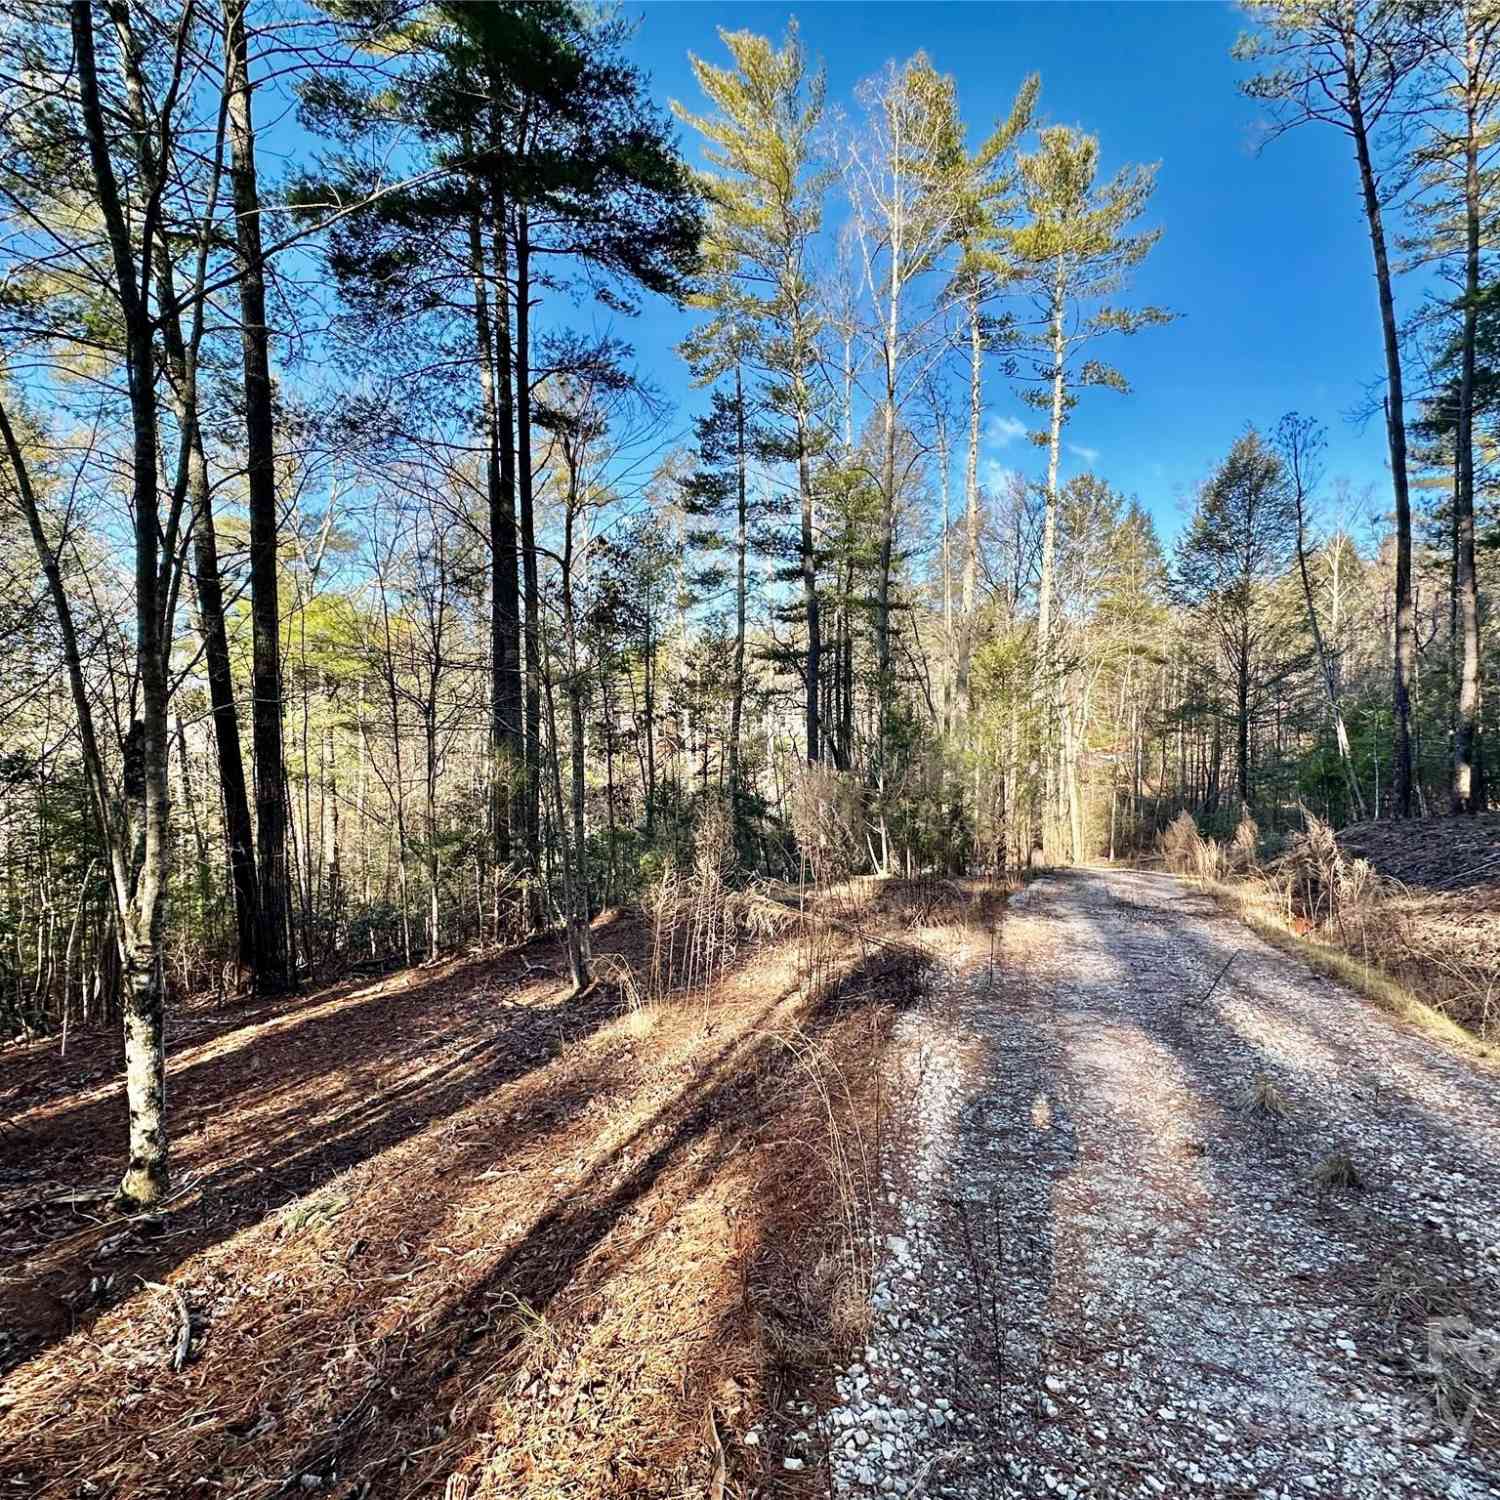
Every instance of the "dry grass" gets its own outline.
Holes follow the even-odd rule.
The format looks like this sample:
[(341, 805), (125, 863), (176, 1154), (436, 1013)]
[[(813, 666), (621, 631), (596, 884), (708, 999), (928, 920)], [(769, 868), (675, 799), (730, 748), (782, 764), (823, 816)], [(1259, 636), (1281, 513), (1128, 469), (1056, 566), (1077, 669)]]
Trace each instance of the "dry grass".
[(1427, 1324), (1427, 1356), (1424, 1371), (1432, 1383), (1433, 1399), (1440, 1418), (1454, 1434), (1465, 1438), (1477, 1422), (1493, 1417), (1500, 1392), (1500, 1331), (1478, 1325), (1462, 1314), (1430, 1319)]
[(867, 1268), (850, 1255), (824, 1250), (808, 1265), (791, 1256), (779, 1256), (764, 1265), (768, 1277), (750, 1288), (760, 1337), (775, 1366), (791, 1375), (829, 1369), (848, 1359), (865, 1341), (872, 1325)]
[(1253, 1117), (1269, 1120), (1282, 1120), (1290, 1113), (1290, 1106), (1284, 1094), (1269, 1076), (1263, 1073), (1257, 1073), (1241, 1097), (1240, 1109)]
[(1320, 1196), (1363, 1189), (1365, 1183), (1349, 1154), (1342, 1150), (1333, 1150), (1317, 1161), (1311, 1172), (1311, 1181)]
[(1337, 946), (1293, 931), (1278, 899), (1260, 881), (1230, 883), (1205, 882), (1203, 888), (1226, 910), (1241, 918), (1256, 934), (1280, 950), (1307, 963), (1311, 969), (1350, 988), (1388, 1014), (1475, 1060), (1495, 1064), (1497, 1049), (1468, 1030), (1444, 1010), (1422, 998), (1399, 979)]
[(1379, 1316), (1393, 1326), (1423, 1324), (1430, 1318), (1451, 1309), (1452, 1290), (1435, 1274), (1428, 1261), (1406, 1249), (1399, 1249), (1381, 1257), (1372, 1300)]
[(1336, 833), (1323, 821), (1305, 812), (1305, 831), (1296, 837), (1289, 852), (1257, 876), (1284, 926), (1350, 956), (1480, 1039), (1491, 1037), (1500, 1025), (1500, 858), (1493, 843), (1500, 819), (1429, 819), (1406, 823), (1365, 824)]

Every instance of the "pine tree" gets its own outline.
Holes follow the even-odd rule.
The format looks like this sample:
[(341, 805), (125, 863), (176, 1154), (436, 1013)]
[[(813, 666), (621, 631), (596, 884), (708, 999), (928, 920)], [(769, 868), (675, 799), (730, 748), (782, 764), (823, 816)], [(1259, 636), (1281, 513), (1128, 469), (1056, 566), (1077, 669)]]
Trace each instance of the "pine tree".
[[(749, 468), (759, 440), (754, 413), (737, 363), (732, 388), (713, 390), (709, 412), (695, 420), (695, 464), (682, 486), (682, 506), (691, 522), (685, 539), (703, 561), (687, 576), (699, 602), (713, 602), (732, 591), (734, 623), (727, 753), (731, 788), (740, 791), (741, 741), (747, 676), (746, 659), (748, 607), (752, 579), (750, 564), (753, 533), (781, 511), (765, 494), (753, 493)], [(722, 560), (726, 551), (732, 559), (728, 565)]]
[[(1144, 261), (1161, 237), (1161, 231), (1131, 232), (1131, 226), (1146, 212), (1154, 185), (1154, 167), (1124, 167), (1108, 182), (1098, 182), (1099, 141), (1064, 125), (1042, 130), (1038, 149), (1019, 158), (1019, 196), (1026, 220), (1004, 237), (1014, 276), (1026, 285), (1035, 311), (1035, 326), (1024, 347), (1040, 386), (1023, 393), (1030, 403), (1050, 413), (1044, 440), (1048, 457), (1037, 631), (1036, 674), (1043, 691), (1051, 670), (1059, 471), (1063, 430), (1081, 389), (1096, 386), (1127, 393), (1129, 386), (1121, 372), (1083, 354), (1094, 342), (1111, 335), (1131, 335), (1169, 321), (1173, 315), (1155, 306), (1127, 310), (1105, 302)], [(1049, 746), (1042, 746), (1049, 789), (1043, 812), (1055, 802)]]
[(970, 663), (973, 649), (973, 627), (980, 542), (979, 459), (984, 420), (983, 363), (986, 351), (1002, 339), (1011, 319), (998, 319), (989, 311), (994, 301), (1011, 287), (1012, 266), (1002, 237), (1018, 211), (1014, 154), (1019, 139), (1031, 126), (1040, 90), (1040, 76), (1033, 74), (1023, 82), (1008, 114), (967, 159), (964, 169), (957, 236), (960, 253), (948, 294), (963, 310), (969, 357), (969, 418), (964, 490), (964, 546), (955, 682), (959, 712), (968, 708)]
[(1476, 770), (1480, 688), (1480, 634), (1475, 531), (1475, 423), (1480, 399), (1478, 357), (1484, 224), (1493, 213), (1496, 113), (1500, 103), (1500, 5), (1493, 0), (1463, 0), (1457, 4), (1423, 8), (1419, 21), (1427, 64), (1425, 126), (1412, 158), (1424, 192), (1418, 208), (1430, 234), (1420, 253), (1452, 267), (1448, 274), (1461, 288), (1452, 306), (1458, 327), (1448, 346), (1440, 351), (1441, 387), (1428, 405), (1426, 429), (1451, 438), (1453, 461), (1452, 521), (1453, 609), (1461, 644), (1454, 722), (1450, 805), (1453, 813), (1477, 812)]
[(817, 134), (823, 118), (824, 75), (810, 66), (793, 23), (781, 48), (749, 32), (719, 32), (734, 61), (731, 68), (716, 67), (694, 56), (692, 64), (699, 86), (715, 113), (699, 116), (674, 103), (676, 114), (704, 137), (706, 155), (716, 170), (702, 178), (710, 208), (703, 250), (715, 314), (753, 334), (752, 355), (763, 379), (765, 407), (787, 426), (778, 454), (794, 464), (801, 514), (798, 556), (806, 637), (804, 680), (806, 759), (819, 761), (824, 739), (819, 701), (822, 643), (818, 587), (813, 463), (821, 447), (815, 374), (823, 318), (812, 272), (811, 247), (822, 223), (822, 199), (832, 174), (818, 159)]
[(1179, 601), (1195, 609), (1211, 631), (1227, 668), (1234, 703), (1239, 799), (1247, 808), (1255, 803), (1251, 756), (1251, 728), (1261, 693), (1285, 671), (1292, 654), (1285, 620), (1266, 604), (1265, 590), (1286, 575), (1292, 557), (1296, 527), (1295, 507), (1278, 457), (1252, 428), (1239, 439), (1200, 491), (1190, 527), (1177, 548), (1173, 586)]

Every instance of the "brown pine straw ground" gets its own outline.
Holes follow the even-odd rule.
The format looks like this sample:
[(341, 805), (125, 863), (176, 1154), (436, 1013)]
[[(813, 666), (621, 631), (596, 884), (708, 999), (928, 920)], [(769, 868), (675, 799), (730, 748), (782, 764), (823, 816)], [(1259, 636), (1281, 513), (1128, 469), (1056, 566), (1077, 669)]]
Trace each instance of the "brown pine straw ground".
[[(863, 1337), (872, 1186), (901, 1111), (878, 1081), (891, 1023), (919, 989), (935, 912), (930, 892), (867, 888), (822, 919), (743, 950), (713, 990), (635, 1009), (614, 986), (568, 1002), (561, 953), (549, 943), (174, 1026), (169, 1080), (177, 1192), (160, 1215), (123, 1222), (104, 1211), (124, 1131), (117, 1041), (100, 1034), (0, 1051), (0, 1494), (73, 1497), (284, 1496), (703, 1496), (808, 1492), (817, 1470), (785, 1471), (782, 1444), (795, 1440), (795, 1402)], [(648, 941), (638, 917), (601, 918), (596, 946), (641, 973)], [(186, 1365), (173, 1368), (185, 1307), (192, 1337)]]
[(1420, 818), (1404, 822), (1367, 822), (1339, 831), (1338, 844), (1347, 859), (1367, 859), (1380, 881), (1364, 909), (1338, 919), (1330, 936), (1367, 963), (1375, 965), (1481, 1037), (1500, 1040), (1500, 812), (1473, 816)]

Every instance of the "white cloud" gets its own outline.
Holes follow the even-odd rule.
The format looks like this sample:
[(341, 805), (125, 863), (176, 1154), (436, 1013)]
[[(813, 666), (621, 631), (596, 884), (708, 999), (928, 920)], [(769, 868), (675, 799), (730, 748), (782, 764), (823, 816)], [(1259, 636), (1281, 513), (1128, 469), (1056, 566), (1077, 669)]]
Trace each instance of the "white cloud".
[(1069, 443), (1067, 446), (1070, 453), (1081, 459), (1090, 466), (1096, 465), (1101, 455), (1099, 450), (1084, 445)]
[(1027, 434), (1027, 426), (1018, 419), (1011, 417), (996, 416), (991, 418), (987, 426), (985, 435), (987, 444), (1002, 449)]
[(1020, 474), (1018, 470), (1004, 465), (993, 459), (985, 461), (982, 467), (982, 482), (985, 489), (992, 495), (999, 495), (1008, 483)]

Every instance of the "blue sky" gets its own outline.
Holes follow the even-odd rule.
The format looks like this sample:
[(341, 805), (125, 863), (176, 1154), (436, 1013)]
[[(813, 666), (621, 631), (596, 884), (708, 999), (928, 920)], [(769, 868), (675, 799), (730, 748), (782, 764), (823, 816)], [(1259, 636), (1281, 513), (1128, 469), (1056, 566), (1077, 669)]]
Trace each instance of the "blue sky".
[[(1132, 300), (1164, 305), (1181, 314), (1175, 323), (1099, 350), (1125, 371), (1133, 393), (1085, 393), (1068, 432), (1070, 472), (1086, 466), (1082, 451), (1097, 453), (1096, 471), (1149, 506), (1165, 536), (1177, 530), (1193, 489), (1248, 421), (1268, 429), (1291, 408), (1319, 417), (1329, 428), (1328, 475), (1375, 487), (1377, 510), (1390, 502), (1380, 422), (1359, 426), (1347, 420), (1381, 372), (1380, 334), (1369, 250), (1349, 146), (1340, 132), (1309, 126), (1256, 152), (1258, 108), (1236, 91), (1243, 70), (1228, 53), (1244, 22), (1235, 6), (1213, 3), (1052, 4), (1018, 3), (686, 3), (682, 0), (639, 0), (627, 10), (641, 19), (633, 53), (652, 78), (654, 96), (701, 106), (686, 54), (726, 61), (716, 27), (779, 34), (795, 14), (808, 49), (827, 65), (830, 104), (853, 109), (853, 85), (885, 64), (924, 48), (940, 70), (954, 74), (971, 141), (990, 128), (1028, 72), (1041, 73), (1041, 116), (1098, 134), (1106, 173), (1129, 161), (1161, 163), (1151, 218), (1166, 234), (1133, 285)], [(620, 332), (636, 345), (641, 365), (676, 399), (699, 403), (671, 349), (692, 319), (653, 304)], [(1041, 452), (1005, 433), (1035, 420), (996, 371), (988, 380), (992, 434), (986, 461), (1040, 474)], [(695, 136), (683, 133), (689, 159), (697, 161)], [(1415, 287), (1400, 288), (1409, 309)]]

